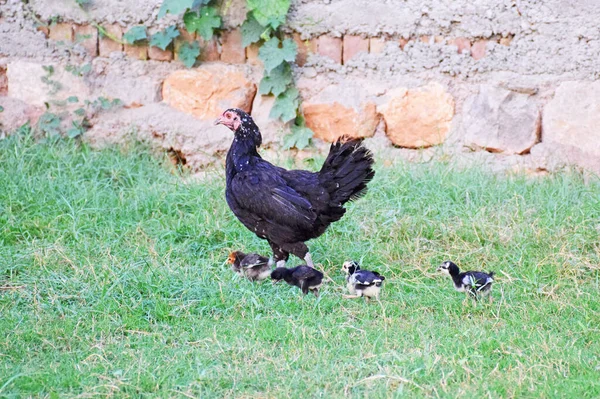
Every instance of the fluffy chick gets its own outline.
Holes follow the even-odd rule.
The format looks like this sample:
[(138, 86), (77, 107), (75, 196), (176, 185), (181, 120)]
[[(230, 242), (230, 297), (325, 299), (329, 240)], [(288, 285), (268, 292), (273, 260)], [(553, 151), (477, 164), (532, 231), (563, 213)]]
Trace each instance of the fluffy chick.
[(342, 267), (342, 271), (346, 273), (347, 288), (351, 295), (345, 295), (344, 298), (357, 298), (363, 296), (367, 299), (375, 297), (378, 301), (383, 282), (385, 278), (375, 271), (362, 270), (357, 262), (353, 261), (346, 261)]
[(276, 268), (271, 274), (271, 278), (274, 284), (282, 280), (291, 285), (299, 287), (304, 295), (308, 294), (309, 291), (313, 293), (317, 298), (319, 295), (319, 288), (322, 284), (323, 277), (323, 273), (313, 268), (306, 265), (301, 265), (296, 267), (288, 269), (289, 268), (280, 267)]
[(269, 277), (271, 272), (271, 266), (269, 262), (269, 258), (254, 253), (250, 254), (246, 254), (240, 251), (235, 251), (230, 253), (226, 263), (231, 264), (231, 269), (235, 272), (251, 281), (260, 281)]
[(494, 278), (494, 272), (487, 273), (479, 271), (467, 271), (461, 273), (459, 267), (451, 261), (445, 261), (437, 270), (449, 275), (453, 279), (454, 287), (458, 292), (463, 292), (470, 296), (476, 300), (487, 296), (491, 293), (492, 285)]

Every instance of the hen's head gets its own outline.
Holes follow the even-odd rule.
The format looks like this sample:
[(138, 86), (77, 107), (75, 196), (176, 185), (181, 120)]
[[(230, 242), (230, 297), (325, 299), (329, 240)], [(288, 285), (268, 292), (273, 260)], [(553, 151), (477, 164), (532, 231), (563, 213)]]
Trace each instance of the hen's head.
[(236, 137), (245, 138), (251, 138), (255, 141), (257, 146), (260, 146), (262, 139), (260, 132), (257, 126), (254, 122), (251, 116), (242, 110), (237, 108), (230, 108), (223, 112), (223, 114), (215, 121), (215, 125), (221, 124), (227, 127), (234, 132)]

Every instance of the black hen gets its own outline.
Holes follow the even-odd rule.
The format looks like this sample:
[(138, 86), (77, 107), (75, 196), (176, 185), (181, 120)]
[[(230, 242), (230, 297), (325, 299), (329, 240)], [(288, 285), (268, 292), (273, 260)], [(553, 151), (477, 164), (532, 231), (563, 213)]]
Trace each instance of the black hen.
[(226, 158), (226, 197), (229, 207), (240, 221), (258, 236), (268, 241), (273, 251), (274, 259), (279, 267), (283, 266), (291, 253), (304, 260), (310, 267), (314, 266), (305, 241), (318, 237), (324, 232), (331, 223), (340, 219), (345, 213), (344, 204), (361, 196), (366, 192), (367, 184), (373, 177), (373, 159), (369, 150), (363, 146), (361, 140), (339, 141), (331, 145), (330, 152), (320, 171), (315, 173), (302, 170), (285, 170), (262, 159), (257, 150), (262, 140), (261, 134), (250, 115), (239, 109), (228, 109), (215, 123), (224, 125), (234, 132), (234, 139)]

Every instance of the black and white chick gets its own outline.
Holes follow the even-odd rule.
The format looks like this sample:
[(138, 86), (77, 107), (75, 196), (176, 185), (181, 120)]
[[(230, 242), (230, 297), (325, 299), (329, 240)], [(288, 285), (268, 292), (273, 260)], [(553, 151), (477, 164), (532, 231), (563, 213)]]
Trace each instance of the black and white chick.
[(309, 291), (313, 293), (317, 298), (319, 295), (319, 288), (322, 284), (323, 277), (323, 273), (313, 268), (306, 265), (301, 265), (293, 268), (277, 267), (271, 274), (271, 278), (274, 284), (282, 280), (291, 285), (299, 287), (304, 295), (308, 294)]
[(379, 301), (379, 297), (385, 277), (374, 271), (362, 270), (357, 262), (353, 261), (346, 261), (342, 267), (342, 271), (346, 273), (347, 288), (351, 295), (344, 295), (344, 298), (357, 298), (363, 296), (367, 299), (374, 297)]
[(246, 254), (240, 251), (235, 251), (230, 253), (227, 261), (231, 266), (232, 270), (241, 276), (246, 278), (251, 281), (260, 281), (268, 278), (271, 273), (271, 265), (268, 258), (257, 254)]
[(494, 279), (494, 272), (487, 273), (479, 271), (467, 271), (461, 273), (459, 267), (451, 261), (446, 261), (437, 269), (440, 271), (450, 276), (453, 281), (455, 289), (460, 292), (463, 292), (470, 296), (476, 300), (488, 296), (491, 292), (492, 286)]

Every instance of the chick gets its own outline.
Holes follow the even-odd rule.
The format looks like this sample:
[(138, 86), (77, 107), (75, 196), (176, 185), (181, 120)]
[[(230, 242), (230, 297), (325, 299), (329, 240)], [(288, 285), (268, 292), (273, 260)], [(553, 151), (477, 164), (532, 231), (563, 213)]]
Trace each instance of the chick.
[(454, 263), (450, 261), (446, 261), (437, 269), (440, 271), (450, 276), (453, 281), (455, 289), (460, 292), (463, 292), (472, 297), (476, 300), (487, 296), (491, 293), (492, 285), (494, 278), (494, 272), (484, 273), (486, 272), (474, 271), (460, 272), (459, 267)]
[(235, 251), (230, 253), (226, 263), (232, 264), (231, 269), (235, 272), (251, 281), (260, 281), (269, 277), (271, 272), (271, 265), (268, 258), (257, 254), (246, 254), (240, 251)]
[(351, 295), (344, 295), (345, 298), (357, 298), (363, 296), (367, 299), (375, 297), (378, 301), (383, 282), (385, 278), (375, 271), (361, 270), (359, 264), (354, 261), (346, 261), (342, 267), (342, 271), (346, 273), (347, 288)]
[(271, 274), (271, 278), (274, 284), (282, 280), (283, 280), (289, 284), (299, 287), (304, 295), (308, 294), (309, 291), (313, 293), (317, 298), (319, 295), (319, 288), (322, 284), (323, 277), (323, 273), (313, 268), (306, 265), (301, 265), (296, 267), (288, 269), (283, 267), (276, 268)]

